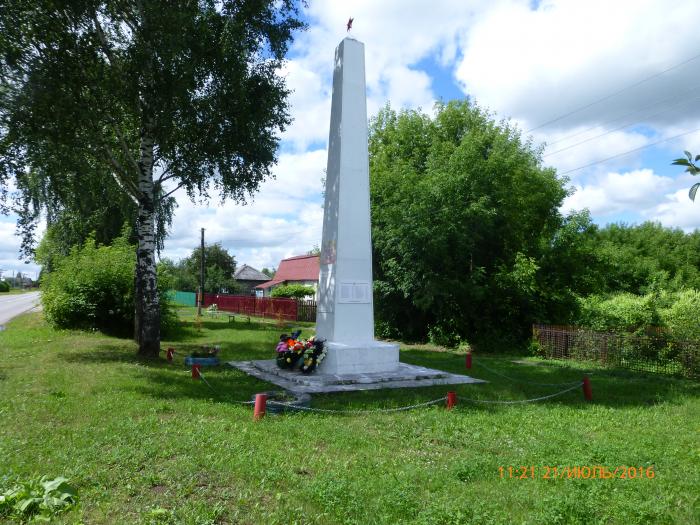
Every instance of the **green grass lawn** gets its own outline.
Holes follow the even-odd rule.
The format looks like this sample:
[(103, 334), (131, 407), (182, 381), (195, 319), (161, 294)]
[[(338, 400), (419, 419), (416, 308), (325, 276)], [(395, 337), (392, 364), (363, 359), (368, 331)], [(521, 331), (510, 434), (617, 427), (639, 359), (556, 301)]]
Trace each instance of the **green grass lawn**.
[(23, 289), (19, 288), (12, 288), (7, 292), (0, 292), (0, 297), (10, 295), (16, 295), (34, 292), (39, 291), (37, 288)]
[[(594, 403), (585, 403), (579, 389), (543, 403), (503, 406), (460, 403), (453, 412), (437, 406), (407, 412), (352, 415), (292, 414), (252, 421), (252, 407), (236, 403), (272, 387), (228, 367), (204, 372), (215, 391), (192, 378), (181, 362), (187, 351), (203, 343), (221, 344), (224, 360), (272, 357), (279, 330), (274, 322), (228, 323), (226, 317), (204, 319), (198, 331), (188, 310), (183, 310), (184, 325), (167, 345), (176, 347), (176, 364), (139, 362), (133, 342), (96, 333), (54, 331), (35, 312), (13, 320), (0, 335), (0, 481), (25, 480), (43, 475), (68, 477), (79, 490), (80, 505), (55, 519), (56, 523), (114, 524), (119, 523), (356, 523), (428, 523), (443, 524), (476, 523), (698, 523), (700, 475), (700, 388), (695, 382), (619, 371), (592, 370)], [(491, 373), (478, 363), (515, 378), (543, 383), (574, 381), (583, 377), (583, 367), (550, 363), (533, 366), (513, 363), (514, 356), (476, 356), (471, 375), (492, 381), (485, 385), (460, 385), (455, 390), (464, 398), (520, 400), (550, 393), (557, 388), (511, 383)], [(313, 407), (380, 409), (440, 398), (448, 388), (428, 388), (314, 396)], [(549, 466), (653, 466), (654, 479), (541, 479)], [(412, 346), (402, 349), (401, 360), (460, 373), (464, 370), (464, 355)], [(506, 467), (535, 466), (537, 479), (509, 479)]]

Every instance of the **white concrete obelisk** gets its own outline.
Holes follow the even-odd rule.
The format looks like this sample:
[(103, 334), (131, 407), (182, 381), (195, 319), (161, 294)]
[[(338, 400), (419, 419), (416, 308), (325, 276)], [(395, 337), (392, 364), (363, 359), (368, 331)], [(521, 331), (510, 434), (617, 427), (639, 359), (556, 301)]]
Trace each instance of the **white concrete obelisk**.
[(399, 364), (398, 345), (375, 341), (372, 283), (371, 227), (369, 187), (368, 142), (364, 57), (364, 44), (352, 38), (346, 38), (336, 47), (326, 181), (323, 232), (320, 262), (319, 299), (317, 314), (317, 336), (326, 339), (327, 354), (319, 369), (320, 373), (343, 374), (390, 372), (396, 370)]

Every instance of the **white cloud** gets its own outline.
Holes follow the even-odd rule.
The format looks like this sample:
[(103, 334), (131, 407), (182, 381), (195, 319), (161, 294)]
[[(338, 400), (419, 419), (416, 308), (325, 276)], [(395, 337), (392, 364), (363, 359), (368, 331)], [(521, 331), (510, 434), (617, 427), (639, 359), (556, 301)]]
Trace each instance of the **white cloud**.
[(689, 183), (687, 188), (681, 189), (671, 194), (665, 196), (665, 200), (644, 214), (650, 220), (657, 221), (665, 226), (681, 228), (688, 232), (692, 231), (696, 229), (700, 229), (700, 199), (696, 198), (695, 202), (691, 201), (688, 195)]
[[(545, 164), (554, 166), (561, 174), (619, 154), (639, 148), (650, 142), (650, 138), (640, 133), (612, 132), (599, 139), (571, 146), (601, 132), (600, 127), (590, 135), (578, 136), (572, 140), (558, 142), (545, 150), (543, 159)], [(639, 153), (614, 159), (598, 167), (584, 171), (579, 170), (566, 175), (575, 181), (587, 173), (613, 169), (617, 167), (628, 167), (635, 164), (639, 158)], [(563, 133), (551, 135), (553, 141), (558, 140), (562, 137), (576, 133), (576, 128)]]
[[(338, 0), (310, 0), (307, 10), (310, 30), (297, 36), (282, 72), (292, 93), (288, 102), (294, 122), (284, 133), (276, 180), (266, 181), (247, 207), (213, 201), (207, 206), (195, 206), (182, 194), (164, 255), (179, 258), (187, 255), (199, 243), (199, 227), (207, 228), (207, 242), (221, 241), (242, 262), (258, 267), (277, 265), (280, 258), (303, 253), (320, 242), (322, 209), (320, 181), (326, 161), (334, 48), (346, 36), (345, 23), (350, 15), (355, 19), (351, 36), (365, 42), (369, 116), (389, 101), (394, 108), (419, 106), (429, 113), (440, 85), (429, 63), (442, 65), (467, 94), (502, 116), (510, 116), (525, 130), (605, 96), (698, 54), (700, 35), (691, 21), (700, 19), (700, 2), (686, 0), (669, 3), (663, 0), (571, 0), (479, 0), (465, 3), (452, 0), (357, 0), (351, 3)], [(549, 142), (544, 161), (562, 173), (700, 126), (700, 59), (534, 132), (535, 142)], [(596, 218), (613, 218), (617, 213), (630, 213), (687, 228), (698, 226), (697, 209), (688, 204), (686, 181), (680, 169), (669, 164), (686, 149), (700, 154), (700, 132), (570, 174), (579, 191), (565, 202), (566, 209), (589, 207)], [(17, 255), (19, 240), (0, 226), (0, 266)], [(668, 157), (668, 170), (645, 165), (650, 153)], [(645, 127), (615, 128), (640, 120)], [(606, 135), (578, 143), (609, 131)]]
[[(27, 264), (22, 261), (18, 260), (20, 244), (20, 239), (15, 234), (16, 223), (14, 219), (6, 217), (0, 217), (0, 269), (4, 276), (15, 274), (18, 272), (27, 273), (33, 278), (37, 276), (40, 269), (38, 265), (31, 263)], [(37, 232), (39, 238), (43, 233), (43, 225)]]
[(183, 192), (176, 193), (179, 205), (173, 222), (172, 233), (166, 242), (162, 256), (177, 259), (188, 256), (199, 243), (200, 228), (205, 228), (206, 243), (219, 242), (234, 255), (239, 263), (247, 263), (257, 268), (277, 266), (281, 258), (302, 254), (320, 243), (323, 210), (321, 201), (322, 183), (326, 161), (326, 150), (321, 149), (302, 153), (280, 155), (279, 162), (273, 171), (277, 178), (265, 182), (249, 204), (243, 206), (228, 202), (221, 204), (215, 201), (204, 206), (191, 203)]
[(307, 13), (311, 20), (311, 26), (307, 32), (298, 36), (293, 46), (292, 58), (286, 68), (288, 81), (295, 90), (292, 100), (295, 121), (285, 136), (298, 151), (315, 141), (327, 141), (334, 48), (346, 36), (345, 25), (349, 17), (355, 18), (351, 35), (366, 44), (365, 66), (368, 95), (368, 115), (371, 116), (388, 102), (394, 107), (420, 107), (429, 112), (436, 98), (429, 74), (417, 66), (424, 58), (431, 58), (447, 66), (454, 60), (458, 49), (457, 42), (465, 33), (480, 10), (491, 2), (456, 2), (449, 0), (434, 0), (427, 9), (425, 2), (414, 0), (409, 1), (389, 0), (382, 1), (358, 0), (349, 5), (339, 0), (310, 1)]
[(292, 91), (289, 99), (289, 103), (294, 120), (283, 135), (283, 139), (293, 145), (297, 151), (305, 151), (312, 143), (328, 141), (328, 122), (330, 114), (330, 106), (331, 86), (329, 81), (302, 60), (288, 60), (281, 74), (285, 76), (288, 88)]
[(626, 211), (631, 211), (637, 213), (644, 213), (656, 206), (660, 198), (676, 184), (673, 178), (656, 175), (650, 168), (623, 173), (610, 172), (599, 178), (593, 183), (577, 186), (575, 193), (567, 198), (563, 205), (563, 211), (578, 210), (588, 208), (594, 216), (603, 217)]
[[(456, 70), (456, 77), (466, 90), (480, 101), (502, 114), (524, 119), (532, 127), (562, 115), (662, 71), (696, 55), (700, 42), (700, 35), (689, 21), (700, 18), (700, 3), (691, 1), (670, 3), (658, 0), (545, 0), (534, 10), (529, 2), (513, 1), (502, 3), (483, 13), (478, 22), (472, 26), (462, 46), (463, 57)], [(591, 123), (651, 106), (660, 100), (697, 84), (698, 59), (667, 74), (639, 85), (632, 90), (559, 121), (552, 128), (566, 128), (578, 124)], [(700, 104), (688, 108), (696, 117), (700, 115)]]

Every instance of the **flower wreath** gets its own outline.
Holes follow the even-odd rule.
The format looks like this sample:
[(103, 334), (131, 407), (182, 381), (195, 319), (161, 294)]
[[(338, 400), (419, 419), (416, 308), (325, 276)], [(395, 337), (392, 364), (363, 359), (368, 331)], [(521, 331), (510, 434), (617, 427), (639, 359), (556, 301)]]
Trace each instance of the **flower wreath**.
[(279, 367), (285, 369), (294, 369), (299, 363), (299, 368), (302, 373), (308, 374), (314, 371), (323, 360), (326, 354), (324, 340), (312, 337), (305, 341), (298, 338), (300, 331), (296, 331), (291, 337), (286, 334), (282, 335), (276, 349), (277, 355), (276, 362)]

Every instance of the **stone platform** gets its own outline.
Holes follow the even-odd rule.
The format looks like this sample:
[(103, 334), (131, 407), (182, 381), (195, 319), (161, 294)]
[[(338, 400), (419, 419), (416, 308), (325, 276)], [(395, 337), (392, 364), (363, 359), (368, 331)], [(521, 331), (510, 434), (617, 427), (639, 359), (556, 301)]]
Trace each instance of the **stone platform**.
[(229, 365), (257, 378), (274, 384), (293, 393), (327, 393), (378, 389), (411, 388), (427, 386), (484, 383), (485, 381), (466, 376), (404, 363), (399, 363), (397, 370), (390, 372), (346, 374), (325, 374), (318, 371), (308, 375), (301, 374), (298, 370), (279, 369), (275, 360), (256, 360), (254, 361), (230, 361)]

